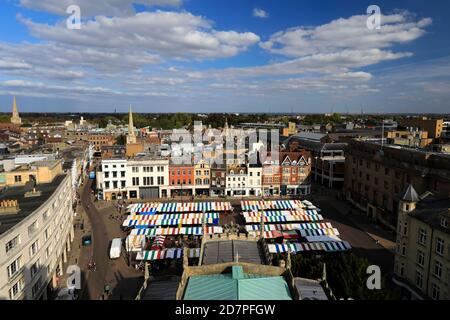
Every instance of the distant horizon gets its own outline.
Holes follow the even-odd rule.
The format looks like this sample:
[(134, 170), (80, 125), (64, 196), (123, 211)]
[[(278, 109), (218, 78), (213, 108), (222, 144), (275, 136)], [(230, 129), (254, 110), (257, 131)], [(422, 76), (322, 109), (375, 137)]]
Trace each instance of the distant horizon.
[[(316, 113), (312, 112), (306, 113), (297, 113), (291, 114), (280, 112), (281, 113), (274, 112), (270, 113), (266, 112), (138, 112), (132, 111), (133, 114), (159, 115), (183, 113), (184, 114), (221, 114), (225, 115), (229, 114), (250, 115), (254, 114), (263, 115), (282, 115), (286, 116), (307, 115), (318, 115), (335, 114), (340, 115), (363, 116), (376, 116), (389, 115), (412, 116), (418, 115), (420, 116), (433, 115), (450, 116), (450, 113), (383, 113), (346, 113), (336, 112), (332, 113), (328, 112)], [(64, 111), (56, 112), (49, 112), (45, 111), (37, 112), (19, 112), (20, 116), (30, 114), (48, 114), (71, 115), (81, 115), (85, 114), (100, 115), (104, 114), (113, 115), (127, 115), (129, 112), (68, 112)], [(0, 115), (6, 115), (11, 114), (11, 112), (0, 112)]]

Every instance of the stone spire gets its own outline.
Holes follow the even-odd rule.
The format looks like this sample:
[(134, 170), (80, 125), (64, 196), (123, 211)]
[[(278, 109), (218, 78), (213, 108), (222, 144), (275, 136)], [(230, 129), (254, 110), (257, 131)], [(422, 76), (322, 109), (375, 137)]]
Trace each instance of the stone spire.
[(134, 132), (134, 128), (132, 112), (131, 106), (130, 104), (129, 111), (129, 118), (128, 131), (127, 140), (127, 144), (131, 144), (136, 143), (136, 137)]
[(16, 102), (16, 98), (14, 95), (13, 102), (13, 107), (12, 116), (10, 122), (17, 125), (21, 125), (21, 118), (20, 118)]

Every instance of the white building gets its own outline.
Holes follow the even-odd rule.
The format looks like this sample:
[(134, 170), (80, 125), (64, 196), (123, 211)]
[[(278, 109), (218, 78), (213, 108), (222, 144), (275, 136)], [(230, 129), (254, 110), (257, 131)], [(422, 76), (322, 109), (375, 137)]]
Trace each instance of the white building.
[(249, 194), (248, 179), (247, 166), (231, 165), (233, 166), (228, 166), (227, 170), (226, 185), (225, 192), (226, 196), (246, 196)]
[(262, 194), (262, 166), (259, 164), (249, 164), (248, 167), (247, 171), (248, 173), (247, 182), (248, 196), (253, 196), (260, 197)]
[(123, 159), (110, 159), (102, 160), (101, 167), (101, 171), (97, 173), (97, 188), (99, 192), (99, 198), (105, 200), (114, 200), (124, 198), (138, 198), (145, 199), (166, 197), (170, 196), (169, 187), (169, 160), (163, 159), (155, 159), (144, 156), (139, 156), (129, 160)]
[(142, 199), (161, 198), (166, 198), (170, 196), (169, 187), (169, 160), (165, 159), (152, 159), (145, 157), (137, 157), (132, 160), (128, 160), (126, 168), (126, 183), (128, 195), (128, 198), (138, 198)]
[(73, 222), (74, 211), (72, 207), (73, 201), (73, 192), (70, 174), (56, 176), (51, 183), (41, 184), (36, 185), (34, 192), (26, 192), (23, 187), (11, 187), (0, 195), (0, 300), (7, 299), (15, 300), (22, 299), (46, 299), (48, 291), (57, 287), (59, 278), (64, 272), (63, 263), (67, 262), (67, 255), (74, 237)]

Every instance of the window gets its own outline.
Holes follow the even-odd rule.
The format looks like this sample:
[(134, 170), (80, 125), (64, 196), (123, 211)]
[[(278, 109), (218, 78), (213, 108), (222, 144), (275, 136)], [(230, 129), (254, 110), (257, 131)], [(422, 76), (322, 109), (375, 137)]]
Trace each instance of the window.
[(438, 285), (434, 283), (432, 285), (432, 299), (435, 300), (439, 300), (440, 296), (440, 289)]
[(110, 187), (110, 183), (111, 182), (107, 181), (105, 183), (105, 189), (109, 189)]
[(21, 256), (14, 261), (7, 267), (8, 277), (10, 278), (16, 274), (22, 266), (22, 258)]
[(105, 178), (109, 178), (109, 172), (104, 172)]
[(33, 298), (36, 298), (37, 293), (38, 294), (41, 287), (42, 280), (41, 277), (40, 277), (33, 286), (32, 289), (32, 294)]
[(417, 270), (416, 273), (416, 285), (418, 288), (422, 288), (423, 284), (423, 274), (422, 272)]
[(47, 228), (44, 233), (45, 242), (46, 241), (47, 241), (49, 237), (50, 233), (49, 228)]
[(139, 184), (139, 177), (133, 177), (132, 180), (132, 185), (134, 186), (138, 186)]
[(20, 175), (16, 175), (15, 177), (14, 175), (14, 179), (15, 183), (20, 183), (22, 181), (22, 177)]
[(407, 236), (408, 232), (408, 223), (406, 222), (404, 222), (403, 233), (404, 236)]
[(37, 274), (39, 270), (40, 262), (38, 259), (30, 268), (31, 277), (33, 277)]
[(442, 217), (440, 220), (440, 225), (444, 228), (448, 228), (448, 220), (446, 218)]
[(436, 253), (442, 256), (444, 255), (445, 245), (445, 243), (443, 239), (439, 238), (437, 238), (436, 241)]
[(418, 238), (418, 242), (423, 245), (427, 244), (426, 243), (427, 233), (425, 229), (420, 228), (419, 231)]
[(125, 171), (121, 171), (121, 177), (125, 177)]
[(139, 167), (133, 166), (132, 169), (133, 174), (134, 173), (138, 173), (139, 171)]
[(114, 171), (112, 173), (113, 178), (116, 178), (117, 177), (117, 173), (118, 172)]
[(16, 298), (22, 291), (24, 287), (25, 280), (22, 278), (14, 284), (9, 291), (10, 299), (12, 300)]
[(20, 236), (17, 236), (5, 244), (6, 253), (10, 252), (12, 250), (20, 244)]
[(419, 250), (417, 252), (417, 264), (421, 266), (424, 266), (425, 260), (425, 255), (423, 251)]
[(35, 233), (33, 232), (36, 232), (38, 228), (38, 225), (37, 220), (33, 222), (28, 228), (28, 234), (31, 235)]
[(441, 278), (442, 274), (442, 263), (436, 260), (435, 261), (435, 262), (433, 270), (433, 275), (437, 277), (439, 279)]
[(32, 257), (36, 254), (39, 249), (39, 244), (37, 239), (30, 247), (30, 257)]

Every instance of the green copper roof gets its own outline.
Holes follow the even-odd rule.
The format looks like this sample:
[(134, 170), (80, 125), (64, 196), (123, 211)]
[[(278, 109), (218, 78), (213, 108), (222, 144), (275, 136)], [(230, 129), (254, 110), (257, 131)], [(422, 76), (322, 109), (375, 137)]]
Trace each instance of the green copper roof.
[(185, 300), (292, 300), (288, 286), (285, 280), (282, 276), (268, 276), (244, 273), (241, 266), (233, 266), (231, 273), (226, 274), (204, 275), (190, 277), (188, 282), (184, 297)]

